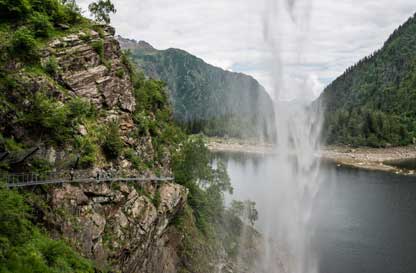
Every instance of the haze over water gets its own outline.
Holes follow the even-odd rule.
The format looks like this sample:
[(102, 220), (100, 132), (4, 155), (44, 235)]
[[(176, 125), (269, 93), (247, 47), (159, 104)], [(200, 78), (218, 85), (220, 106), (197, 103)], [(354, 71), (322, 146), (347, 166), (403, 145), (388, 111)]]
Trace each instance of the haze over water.
[[(318, 273), (317, 258), (311, 248), (311, 244), (314, 231), (311, 220), (311, 209), (319, 189), (319, 161), (317, 157), (319, 150), (321, 119), (320, 114), (309, 107), (310, 99), (312, 98), (311, 87), (306, 84), (299, 89), (290, 89), (291, 82), (284, 82), (286, 71), (281, 58), (282, 50), (280, 39), (280, 35), (289, 30), (296, 44), (297, 52), (296, 62), (302, 62), (302, 48), (307, 36), (310, 4), (310, 0), (282, 0), (276, 1), (268, 0), (266, 4), (266, 9), (264, 15), (264, 39), (271, 53), (270, 68), (271, 78), (273, 78), (273, 91), (276, 102), (276, 116), (277, 144), (275, 148), (276, 155), (271, 162), (272, 168), (267, 169), (269, 177), (262, 185), (260, 195), (264, 206), (261, 211), (263, 215), (263, 234), (266, 238), (265, 255), (258, 272), (276, 273), (285, 271), (293, 273)], [(278, 263), (273, 253), (277, 247), (282, 253), (285, 270), (279, 267)], [(291, 98), (299, 100), (296, 104), (279, 102), (279, 98)], [(289, 16), (292, 25), (289, 27), (281, 22), (286, 21)]]

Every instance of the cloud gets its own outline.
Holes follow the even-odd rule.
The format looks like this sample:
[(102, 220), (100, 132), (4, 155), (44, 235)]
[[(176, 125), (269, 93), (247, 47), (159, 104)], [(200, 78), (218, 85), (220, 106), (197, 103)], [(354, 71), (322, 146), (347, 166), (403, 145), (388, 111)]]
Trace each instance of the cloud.
[[(254, 1), (250, 0), (183, 0), (179, 1), (167, 0), (113, 0), (118, 12), (112, 18), (112, 23), (120, 35), (138, 40), (146, 40), (157, 48), (163, 49), (173, 47), (184, 49), (212, 64), (223, 68), (254, 75), (271, 93), (274, 88), (273, 79), (278, 78), (285, 82), (279, 86), (285, 98), (303, 95), (304, 91), (299, 89), (311, 89), (309, 93), (316, 94), (317, 88), (321, 89), (327, 84), (360, 59), (381, 47), (389, 35), (395, 29), (416, 11), (416, 2), (412, 0), (345, 0), (341, 1), (327, 0), (304, 0), (292, 1), (292, 5), (280, 6), (278, 11), (272, 15), (273, 34), (279, 46), (271, 48), (278, 50), (280, 71), (281, 75), (275, 75), (276, 71), (270, 69), (276, 54), (265, 41), (264, 32), (265, 15), (268, 7), (267, 0)], [(77, 0), (81, 7), (86, 10), (90, 0)], [(294, 11), (291, 16), (285, 9)]]

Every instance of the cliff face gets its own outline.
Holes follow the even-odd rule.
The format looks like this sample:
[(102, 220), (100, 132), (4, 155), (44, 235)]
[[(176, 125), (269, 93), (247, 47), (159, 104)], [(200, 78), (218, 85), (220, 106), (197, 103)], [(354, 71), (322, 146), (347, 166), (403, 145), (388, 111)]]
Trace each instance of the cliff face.
[[(170, 176), (170, 153), (166, 148), (157, 155), (154, 140), (155, 134), (162, 134), (161, 125), (156, 133), (150, 133), (148, 129), (143, 129), (143, 124), (133, 120), (138, 103), (135, 95), (128, 63), (123, 58), (119, 44), (114, 37), (114, 29), (107, 26), (97, 26), (97, 31), (87, 29), (49, 41), (41, 52), (41, 67), (49, 72), (47, 73), (25, 67), (23, 63), (15, 63), (10, 77), (15, 85), (1, 95), (6, 97), (0, 100), (0, 132), (3, 136), (13, 139), (27, 147), (39, 146), (40, 150), (36, 156), (41, 159), (47, 158), (49, 163), (58, 168), (66, 168), (77, 160), (76, 158), (86, 150), (85, 143), (102, 145), (104, 127), (113, 123), (117, 125), (124, 150), (129, 149), (135, 158), (140, 158), (140, 163), (151, 167), (135, 170), (151, 176), (155, 170), (166, 176)], [(57, 119), (66, 114), (64, 107), (76, 97), (92, 106), (97, 114), (89, 120), (68, 115), (60, 121), (56, 121), (48, 115), (55, 115)], [(93, 167), (104, 169), (122, 169), (133, 171), (132, 162), (123, 154), (111, 161), (107, 160), (100, 147), (94, 148), (97, 152), (91, 156), (96, 159)], [(155, 112), (162, 109), (152, 111), (142, 111), (140, 118), (147, 124), (152, 123), (159, 124)], [(68, 130), (71, 136), (63, 140), (53, 124), (54, 122)], [(37, 103), (38, 94), (42, 94), (53, 102), (53, 106)], [(58, 145), (50, 144), (53, 136), (60, 138)], [(82, 113), (85, 109), (73, 109)], [(3, 101), (7, 107), (2, 108)], [(0, 144), (0, 152), (4, 149)]]
[[(71, 168), (87, 168), (93, 175), (98, 171), (123, 171), (124, 175), (171, 176), (169, 141), (160, 141), (157, 147), (154, 141), (163, 134), (164, 124), (170, 122), (168, 107), (161, 102), (150, 110), (143, 108), (138, 111), (140, 97), (133, 85), (132, 72), (123, 57), (119, 44), (114, 38), (114, 29), (107, 26), (96, 26), (96, 30), (86, 29), (54, 39), (46, 43), (40, 51), (40, 63), (33, 66), (18, 62), (11, 61), (6, 74), (13, 86), (0, 86), (1, 90), (6, 89), (0, 95), (0, 152), (14, 148), (20, 152), (35, 146), (41, 148), (32, 157), (18, 166), (10, 165), (13, 172), (32, 171), (40, 162), (43, 167), (60, 170)], [(178, 256), (182, 236), (173, 225), (173, 221), (182, 210), (187, 202), (187, 190), (178, 184), (170, 183), (150, 183), (143, 184), (109, 183), (68, 184), (34, 188), (36, 198), (30, 201), (38, 213), (38, 223), (46, 228), (53, 237), (65, 240), (84, 256), (96, 262), (99, 269), (120, 272), (177, 272)], [(109, 148), (121, 150), (110, 158), (105, 153), (105, 140), (114, 137)], [(152, 132), (144, 126), (144, 122), (157, 124)], [(89, 160), (87, 167), (80, 166), (84, 156)], [(163, 120), (156, 115), (161, 112), (165, 113)], [(115, 129), (109, 133), (109, 125), (114, 125)]]
[(93, 30), (82, 31), (50, 42), (43, 55), (43, 63), (47, 62), (51, 56), (55, 56), (59, 67), (56, 77), (61, 84), (66, 87), (76, 95), (87, 99), (92, 102), (99, 108), (115, 109), (123, 111), (132, 112), (136, 103), (132, 93), (132, 86), (128, 71), (122, 61), (119, 43), (114, 38), (114, 29), (106, 25), (103, 30), (99, 33)]
[[(178, 260), (176, 247), (181, 238), (174, 228), (170, 228), (171, 222), (186, 203), (187, 195), (185, 188), (176, 184), (148, 184), (141, 186), (129, 185), (121, 183), (104, 184), (65, 185), (51, 189), (46, 196), (51, 212), (45, 212), (43, 221), (55, 237), (67, 239), (85, 256), (97, 262), (101, 269), (111, 268), (125, 273), (136, 272), (176, 272)], [(68, 97), (78, 97), (91, 103), (100, 112), (97, 122), (103, 124), (116, 121), (124, 145), (134, 150), (139, 157), (150, 161), (154, 160), (155, 153), (151, 136), (147, 135), (137, 138), (132, 136), (137, 127), (133, 120), (133, 112), (137, 104), (133, 92), (132, 80), (126, 65), (122, 61), (122, 56), (119, 44), (114, 38), (114, 30), (110, 27), (105, 27), (99, 32), (92, 30), (80, 32), (51, 41), (42, 53), (42, 63), (46, 64), (55, 59), (57, 66), (54, 78), (68, 93), (60, 99), (64, 102)], [(130, 161), (123, 157), (111, 161), (101, 160), (94, 169), (121, 169), (127, 173), (135, 172)], [(67, 147), (54, 152), (54, 148), (47, 146), (40, 151), (47, 155), (54, 154), (52, 161), (66, 160)], [(168, 153), (160, 164), (161, 175), (170, 175), (169, 158)], [(89, 135), (88, 128), (80, 125), (78, 135)]]
[(181, 236), (171, 224), (176, 215), (183, 209), (187, 199), (187, 191), (180, 185), (168, 183), (164, 184), (128, 185), (123, 183), (103, 184), (88, 184), (79, 186), (65, 185), (61, 188), (51, 189), (48, 194), (48, 203), (52, 209), (51, 213), (45, 212), (44, 220), (54, 236), (59, 238), (63, 237), (77, 247), (85, 256), (96, 261), (99, 266), (103, 269), (110, 266), (115, 270), (128, 273), (139, 272), (177, 272), (177, 265), (179, 261), (176, 249), (181, 240)]

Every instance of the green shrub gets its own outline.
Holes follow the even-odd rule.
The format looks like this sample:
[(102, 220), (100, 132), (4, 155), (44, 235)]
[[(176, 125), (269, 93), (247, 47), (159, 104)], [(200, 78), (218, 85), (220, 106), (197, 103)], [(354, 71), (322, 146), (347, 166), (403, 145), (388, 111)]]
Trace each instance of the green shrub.
[(11, 43), (11, 52), (13, 56), (16, 56), (23, 61), (29, 62), (33, 63), (39, 60), (38, 46), (34, 37), (32, 33), (29, 29), (25, 27), (20, 27), (14, 34)]
[(25, 123), (29, 126), (38, 128), (44, 131), (50, 132), (52, 139), (60, 143), (64, 142), (68, 138), (71, 131), (71, 122), (68, 118), (69, 113), (69, 109), (63, 104), (47, 97), (44, 93), (38, 92), (34, 98), (32, 111), (27, 113), (25, 117)]
[(89, 32), (87, 30), (87, 33), (83, 33), (85, 34), (80, 36), (81, 40), (83, 40), (85, 42), (90, 42), (92, 38)]
[(81, 10), (77, 5), (75, 1), (76, 0), (65, 0), (63, 5), (59, 5), (57, 10), (56, 11), (53, 15), (53, 19), (56, 24), (66, 24), (73, 25), (78, 23), (82, 21)]
[(89, 118), (94, 118), (97, 116), (98, 112), (95, 106), (87, 101), (84, 100), (78, 97), (75, 97), (70, 100), (66, 105), (68, 107), (70, 114), (69, 113), (69, 118), (77, 123), (81, 123), (84, 119)]
[(117, 68), (116, 75), (116, 76), (120, 78), (124, 78), (125, 72), (124, 74), (124, 69), (120, 68), (118, 70)]
[(24, 18), (31, 10), (31, 6), (28, 0), (0, 0), (0, 21), (2, 21), (6, 19), (16, 20)]
[(104, 53), (104, 42), (103, 40), (99, 40), (97, 41), (93, 41), (91, 45), (94, 50), (99, 56), (101, 62), (104, 62), (105, 58)]
[(119, 133), (119, 127), (117, 123), (116, 122), (112, 122), (105, 128), (104, 137), (104, 141), (102, 145), (102, 148), (104, 153), (108, 159), (115, 159), (119, 157), (121, 155), (124, 145)]
[(46, 73), (47, 73), (53, 77), (56, 77), (58, 73), (58, 63), (55, 57), (53, 56), (51, 56), (46, 62), (44, 65), (44, 69)]
[(21, 144), (17, 143), (13, 138), (6, 138), (8, 139), (3, 139), (4, 143), (4, 145), (7, 151), (12, 152), (18, 152), (22, 151), (23, 148)]
[(123, 51), (122, 56), (122, 62), (127, 69), (131, 75), (132, 76), (132, 80), (134, 82), (138, 82), (138, 79), (133, 79), (133, 78), (137, 78), (134, 76), (137, 74), (135, 70), (134, 65), (131, 60), (130, 58), (131, 52), (130, 50), (125, 50), (127, 51)]
[(31, 172), (34, 172), (40, 174), (45, 174), (52, 171), (52, 166), (50, 162), (48, 160), (40, 158), (35, 158), (30, 161), (31, 168)]
[(51, 32), (53, 31), (53, 27), (49, 20), (49, 18), (47, 15), (37, 12), (31, 17), (31, 19), (34, 32), (37, 37), (44, 37), (46, 38), (51, 36)]
[(189, 204), (194, 211), (197, 227), (206, 234), (210, 234), (222, 215), (224, 208), (223, 192), (232, 192), (232, 188), (227, 174), (225, 165), (219, 161), (215, 170), (212, 165), (211, 156), (201, 136), (184, 142), (180, 151), (175, 153), (172, 159), (172, 167), (176, 183), (183, 185), (189, 189)]
[(37, 272), (50, 273), (62, 272), (93, 273), (94, 268), (91, 262), (84, 259), (62, 241), (50, 239), (41, 233), (38, 228), (31, 223), (30, 218), (30, 210), (22, 195), (14, 191), (3, 188), (0, 189), (0, 272), (22, 272), (33, 273)]
[(104, 39), (105, 35), (103, 28), (101, 25), (93, 25), (92, 28), (94, 30), (98, 33), (98, 37), (99, 35), (101, 39)]
[(50, 143), (61, 144), (73, 138), (71, 138), (74, 134), (74, 130), (78, 124), (87, 118), (93, 117), (97, 114), (95, 108), (88, 103), (78, 98), (74, 98), (64, 104), (56, 99), (50, 98), (45, 94), (41, 92), (37, 92), (32, 99), (32, 105), (24, 109), (19, 121), (20, 124), (24, 126), (32, 129), (32, 131), (41, 134), (48, 134)]
[(143, 170), (145, 166), (144, 165), (143, 161), (141, 159), (134, 150), (130, 149), (128, 149), (124, 152), (124, 156), (125, 156), (127, 160), (131, 162), (133, 167), (137, 170)]
[(78, 165), (77, 167), (84, 169), (92, 167), (96, 161), (98, 149), (97, 145), (89, 138), (85, 136), (77, 136), (75, 139), (75, 147), (79, 154)]

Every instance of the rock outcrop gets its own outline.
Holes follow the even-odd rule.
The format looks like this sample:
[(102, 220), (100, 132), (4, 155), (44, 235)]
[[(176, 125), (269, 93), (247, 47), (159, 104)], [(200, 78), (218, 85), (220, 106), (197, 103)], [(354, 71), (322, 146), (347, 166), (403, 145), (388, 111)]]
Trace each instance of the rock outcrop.
[(68, 240), (74, 245), (86, 256), (94, 260), (103, 268), (107, 267), (127, 273), (140, 272), (176, 272), (178, 260), (176, 247), (181, 240), (181, 236), (171, 227), (172, 221), (185, 205), (187, 198), (187, 190), (183, 187), (173, 183), (137, 185), (121, 183), (84, 184), (77, 186), (66, 184), (59, 188), (53, 188), (48, 193), (48, 202), (53, 213), (44, 212), (44, 220), (54, 236)]
[(99, 108), (106, 107), (109, 109), (119, 109), (130, 112), (134, 110), (136, 102), (132, 94), (132, 86), (129, 74), (125, 66), (122, 62), (120, 46), (118, 42), (114, 39), (114, 29), (106, 25), (100, 33), (93, 30), (80, 31), (78, 33), (54, 40), (49, 43), (43, 54), (43, 63), (51, 62), (51, 58), (56, 58), (58, 66), (57, 77), (61, 84), (70, 90), (76, 95), (87, 99), (92, 102)]

